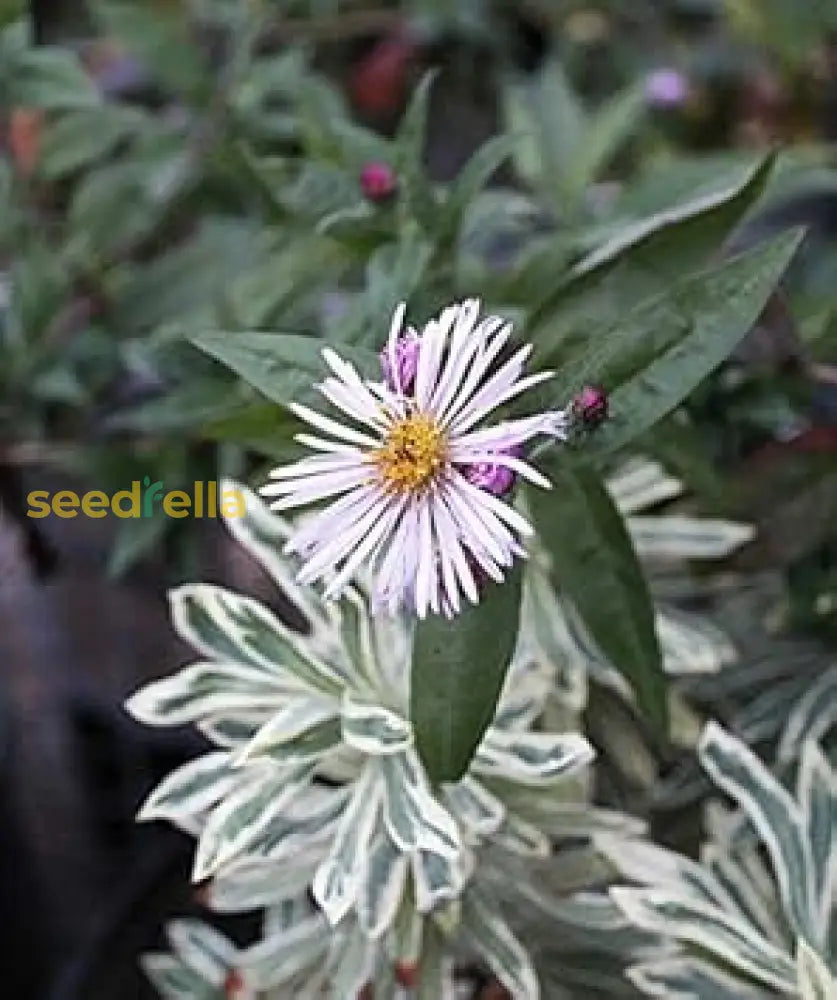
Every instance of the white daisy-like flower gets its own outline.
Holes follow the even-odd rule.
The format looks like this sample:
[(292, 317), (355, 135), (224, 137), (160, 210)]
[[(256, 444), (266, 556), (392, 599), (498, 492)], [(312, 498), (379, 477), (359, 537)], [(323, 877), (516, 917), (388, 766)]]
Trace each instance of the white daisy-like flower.
[(461, 609), (463, 595), (475, 604), (479, 599), (481, 578), (501, 581), (516, 557), (526, 556), (520, 539), (533, 533), (527, 521), (502, 498), (518, 476), (546, 489), (551, 483), (521, 457), (521, 446), (539, 434), (566, 439), (571, 408), (482, 426), (500, 406), (551, 376), (552, 372), (522, 375), (532, 347), (522, 346), (505, 361), (500, 356), (512, 333), (511, 325), (498, 316), (479, 317), (479, 301), (469, 300), (447, 307), (421, 331), (403, 329), (405, 304), (396, 308), (382, 360), (384, 382), (363, 380), (354, 367), (328, 348), (322, 354), (332, 374), (318, 388), (344, 419), (333, 419), (298, 403), (290, 405), (295, 415), (329, 437), (298, 434), (296, 440), (319, 453), (270, 472), (271, 481), (261, 489), (276, 512), (328, 500), (329, 504), (301, 526), (286, 547), (304, 559), (299, 582), (326, 581), (324, 598), (336, 597), (363, 564), (371, 569), (374, 607), (392, 612), (405, 605), (423, 618), (430, 611), (451, 616)]

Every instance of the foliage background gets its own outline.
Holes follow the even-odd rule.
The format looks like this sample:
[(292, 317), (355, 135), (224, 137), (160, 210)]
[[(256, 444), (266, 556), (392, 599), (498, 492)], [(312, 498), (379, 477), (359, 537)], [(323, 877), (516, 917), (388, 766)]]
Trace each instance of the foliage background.
[[(166, 586), (206, 575), (265, 590), (254, 569), (232, 552), (216, 525), (155, 519), (89, 525), (27, 520), (24, 496), (34, 487), (116, 490), (147, 475), (171, 489), (228, 474), (256, 481), (271, 462), (289, 456), (296, 424), (284, 405), (310, 391), (323, 340), (371, 366), (390, 310), (403, 297), (422, 318), (452, 298), (473, 294), (518, 322), (540, 365), (555, 366), (562, 400), (588, 381), (602, 382), (611, 394), (613, 418), (579, 449), (579, 461), (546, 462), (559, 487), (547, 508), (531, 507), (553, 567), (552, 585), (572, 598), (596, 644), (574, 712), (600, 752), (593, 797), (647, 819), (654, 840), (693, 856), (712, 831), (700, 822), (710, 786), (694, 752), (703, 719), (718, 719), (787, 779), (793, 755), (780, 739), (788, 717), (814, 690), (834, 706), (828, 671), (834, 632), (834, 251), (834, 12), (828, 4), (691, 1), (650, 4), (414, 2), (408, 4), (161, 2), (2, 6), (0, 101), (6, 143), (0, 167), (0, 262), (3, 268), (0, 477), (8, 571), (1, 587), (16, 764), (9, 764), (14, 823), (23, 826), (34, 884), (20, 895), (47, 961), (23, 970), (10, 948), (13, 976), (54, 978), (65, 995), (94, 995), (84, 962), (102, 963), (102, 943), (155, 881), (169, 863), (185, 877), (181, 841), (132, 829), (131, 813), (155, 777), (195, 751), (186, 735), (164, 743), (131, 729), (116, 707), (130, 689), (178, 664), (160, 608)], [(732, 638), (738, 660), (664, 685), (661, 640), (650, 597), (679, 611), (706, 614)], [(669, 517), (629, 532), (604, 486), (637, 454), (663, 464), (647, 488), (651, 514)], [(137, 893), (87, 928), (74, 914), (109, 898), (110, 875), (138, 864)], [(398, 182), (395, 196), (382, 204), (363, 196), (359, 172), (370, 161), (389, 163)], [(670, 66), (680, 72), (686, 90), (677, 102), (653, 96), (652, 72)], [(125, 969), (154, 938), (164, 905), (156, 910), (119, 959)], [(739, 550), (721, 520), (755, 525), (755, 541)], [(771, 294), (797, 240), (796, 225), (808, 232), (779, 293)], [(715, 524), (703, 532), (670, 518), (699, 513)], [(833, 754), (832, 714), (814, 733)], [(612, 666), (634, 687), (637, 703), (626, 701)], [(666, 711), (674, 718), (670, 740), (659, 735)]]

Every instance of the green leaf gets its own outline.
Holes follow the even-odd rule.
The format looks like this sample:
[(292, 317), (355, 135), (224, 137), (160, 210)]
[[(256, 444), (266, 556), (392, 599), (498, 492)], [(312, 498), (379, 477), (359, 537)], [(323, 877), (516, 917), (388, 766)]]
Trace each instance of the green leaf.
[(676, 283), (668, 294), (638, 307), (604, 339), (602, 350), (590, 352), (574, 366), (569, 366), (577, 375), (580, 367), (591, 373), (611, 390), (611, 417), (590, 442), (589, 449), (600, 454), (616, 450), (650, 428), (684, 400), (694, 388), (725, 359), (756, 322), (772, 292), (799, 245), (803, 234), (796, 230), (766, 242), (730, 260), (719, 263), (703, 273)]
[(145, 122), (145, 116), (137, 109), (114, 104), (90, 109), (84, 108), (69, 112), (47, 126), (45, 130), (38, 168), (45, 178), (55, 180), (91, 164), (109, 154), (119, 143), (135, 134)]
[(8, 88), (4, 98), (9, 106), (37, 107), (47, 110), (62, 110), (94, 107), (101, 104), (100, 93), (82, 67), (76, 55), (69, 50), (55, 47), (38, 47), (15, 53), (7, 72)]
[(398, 179), (400, 198), (408, 213), (425, 228), (431, 229), (436, 219), (437, 207), (431, 186), (424, 169), (424, 155), (430, 94), (436, 72), (430, 71), (424, 75), (414, 92), (401, 124), (396, 141), (396, 171)]
[(623, 227), (607, 241), (578, 263), (566, 280), (545, 284), (540, 302), (530, 317), (529, 338), (536, 346), (542, 364), (558, 361), (577, 346), (589, 342), (592, 328), (615, 325), (625, 313), (647, 298), (665, 292), (672, 282), (703, 266), (761, 195), (776, 159), (771, 155), (742, 171), (738, 170), (732, 180), (700, 196)]
[(413, 646), (410, 714), (420, 755), (433, 782), (457, 781), (465, 772), (495, 712), (517, 636), (521, 595), (522, 573), (518, 564), (501, 584), (487, 583), (480, 604), (468, 607), (452, 621), (436, 616), (418, 623)]
[(572, 166), (576, 184), (582, 191), (594, 182), (600, 170), (605, 167), (628, 137), (636, 132), (641, 117), (647, 108), (643, 85), (639, 83), (621, 91), (598, 108), (588, 124), (582, 145), (576, 156)]
[[(207, 331), (187, 335), (190, 342), (231, 369), (269, 398), (284, 408), (292, 400), (312, 399), (314, 383), (319, 381), (327, 371), (321, 353), (325, 343), (314, 337), (296, 334)], [(340, 345), (341, 356), (368, 370), (374, 370), (376, 359), (373, 353), (356, 346)]]
[(549, 493), (533, 490), (527, 495), (536, 529), (551, 558), (551, 582), (571, 597), (594, 642), (611, 663), (632, 684), (640, 708), (661, 732), (667, 731), (666, 687), (661, 653), (654, 626), (654, 614), (647, 585), (623, 521), (594, 468), (565, 452), (547, 455), (541, 470), (551, 479), (554, 489)]
[(486, 142), (471, 156), (451, 185), (444, 207), (444, 211), (438, 235), (440, 239), (454, 236), (464, 215), (472, 201), (501, 166), (513, 152), (519, 137), (505, 135), (493, 136)]

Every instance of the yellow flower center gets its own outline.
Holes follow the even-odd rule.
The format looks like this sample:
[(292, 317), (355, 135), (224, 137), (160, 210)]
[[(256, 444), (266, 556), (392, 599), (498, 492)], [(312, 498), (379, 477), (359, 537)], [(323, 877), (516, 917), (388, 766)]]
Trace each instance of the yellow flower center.
[(399, 493), (416, 492), (428, 485), (446, 459), (447, 445), (444, 433), (430, 417), (419, 413), (407, 417), (392, 426), (382, 447), (375, 452), (374, 459), (386, 488)]

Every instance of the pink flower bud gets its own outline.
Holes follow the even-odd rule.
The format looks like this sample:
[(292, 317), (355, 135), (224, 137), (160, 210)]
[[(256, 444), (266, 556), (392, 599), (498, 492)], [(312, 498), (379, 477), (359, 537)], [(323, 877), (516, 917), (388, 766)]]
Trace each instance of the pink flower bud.
[(393, 391), (407, 393), (411, 392), (417, 372), (420, 348), (420, 339), (414, 330), (409, 330), (406, 334), (398, 339), (395, 346), (395, 363), (397, 370), (397, 377), (392, 365), (388, 349), (384, 349), (379, 355), (386, 385)]
[(686, 76), (677, 69), (669, 68), (660, 68), (650, 73), (647, 77), (645, 83), (646, 100), (652, 106), (660, 108), (673, 108), (682, 105), (689, 96), (689, 82)]
[(382, 162), (370, 162), (363, 167), (360, 174), (360, 188), (365, 198), (372, 202), (379, 203), (389, 200), (395, 193), (397, 186), (396, 174), (390, 165)]
[[(516, 475), (511, 469), (500, 463), (483, 462), (469, 466), (464, 470), (465, 478), (478, 488), (497, 496), (503, 496), (510, 492), (516, 481)], [(520, 457), (520, 448), (511, 448), (508, 453), (515, 456)]]
[(609, 402), (606, 391), (601, 386), (585, 386), (574, 399), (572, 405), (573, 414), (583, 425), (589, 428), (595, 428), (608, 418)]

